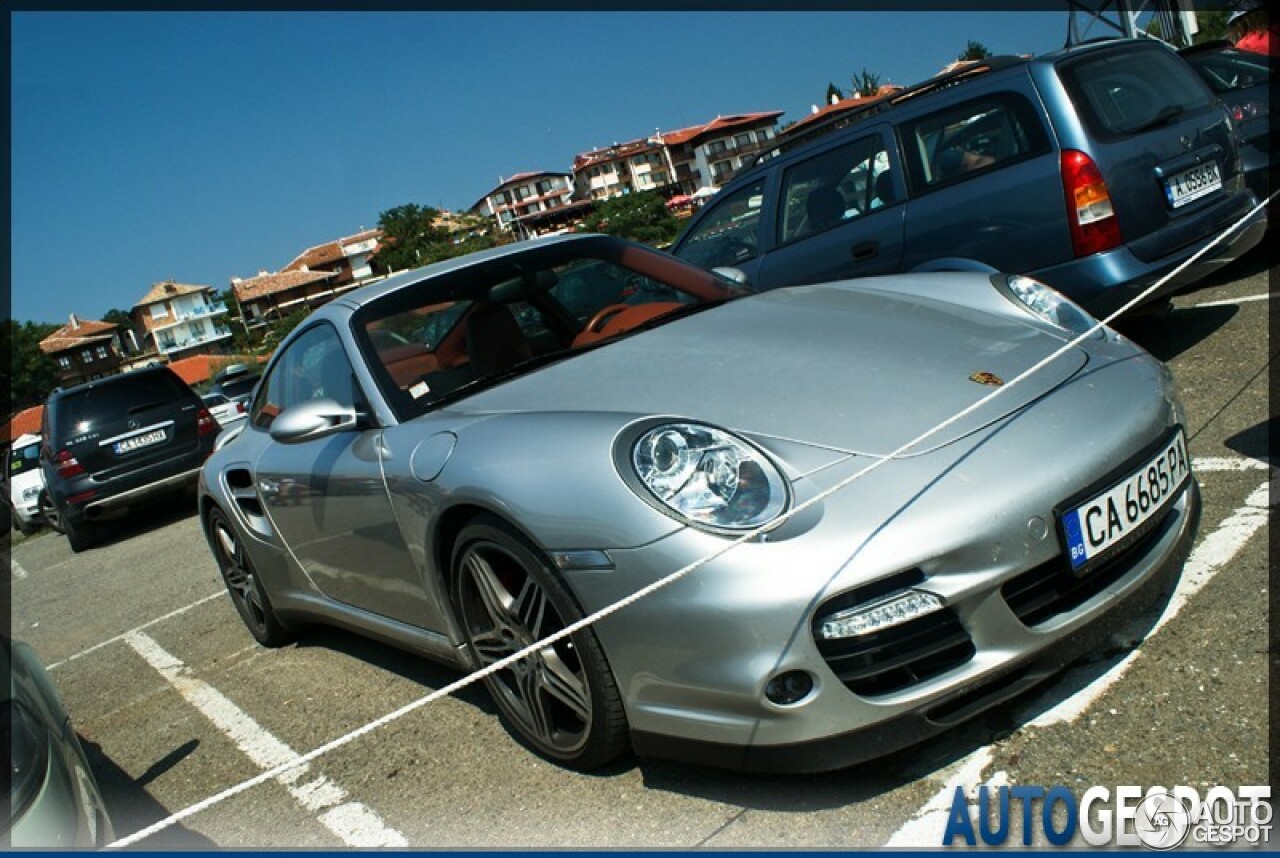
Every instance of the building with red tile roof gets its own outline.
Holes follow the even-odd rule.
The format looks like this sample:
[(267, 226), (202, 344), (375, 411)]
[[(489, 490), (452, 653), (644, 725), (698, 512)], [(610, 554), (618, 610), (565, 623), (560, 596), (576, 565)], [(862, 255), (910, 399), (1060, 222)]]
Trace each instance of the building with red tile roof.
[(184, 284), (169, 280), (154, 284), (133, 307), (134, 324), (142, 333), (149, 351), (151, 347), (166, 360), (172, 361), (195, 354), (216, 354), (224, 351), (232, 334), (225, 324), (227, 309), (216, 297), (216, 290), (206, 285)]
[(642, 138), (592, 150), (575, 156), (573, 163), (573, 172), (575, 195), (582, 200), (602, 200), (636, 191), (663, 190), (674, 185), (674, 166), (657, 136), (650, 138)]
[(519, 173), (507, 179), (500, 178), (497, 186), (482, 197), (468, 210), (469, 214), (493, 219), (505, 232), (514, 232), (523, 237), (539, 234), (540, 226), (530, 224), (535, 221), (550, 223), (554, 220), (552, 213), (556, 210), (570, 205), (573, 201), (573, 182), (571, 174), (549, 171)]
[(327, 272), (333, 275), (330, 283), (340, 289), (351, 284), (361, 284), (368, 281), (373, 275), (370, 260), (377, 250), (383, 234), (380, 228), (362, 229), (355, 234), (323, 243), (306, 249), (281, 269), (281, 273), (298, 271)]
[(39, 349), (54, 360), (58, 368), (60, 386), (69, 386), (120, 372), (121, 357), (126, 351), (119, 326), (113, 323), (81, 319), (72, 313), (68, 323), (40, 341)]
[(655, 135), (665, 149), (681, 193), (693, 194), (702, 188), (716, 188), (726, 182), (739, 170), (754, 159), (757, 153), (769, 148), (776, 135), (775, 126), (783, 111), (766, 111), (717, 117), (709, 122)]
[(337, 275), (331, 271), (313, 271), (304, 269), (272, 273), (262, 272), (251, 278), (232, 278), (231, 285), (245, 324), (250, 329), (263, 327), (272, 319), (281, 318), (299, 310), (311, 310), (328, 302), (340, 292), (355, 289), (359, 284), (348, 280), (344, 287), (336, 285)]

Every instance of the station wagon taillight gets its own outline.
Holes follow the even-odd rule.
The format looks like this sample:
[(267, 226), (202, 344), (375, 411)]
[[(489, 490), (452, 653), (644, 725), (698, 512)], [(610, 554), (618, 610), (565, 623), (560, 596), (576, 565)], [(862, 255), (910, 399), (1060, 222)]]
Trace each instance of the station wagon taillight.
[(84, 473), (84, 468), (80, 465), (75, 457), (67, 450), (61, 450), (54, 458), (54, 462), (57, 467), (57, 473), (60, 478), (65, 479), (73, 477)]
[(1119, 226), (1107, 187), (1099, 169), (1088, 155), (1076, 150), (1063, 150), (1061, 158), (1062, 175), (1074, 253), (1077, 258), (1115, 248), (1122, 243)]
[(202, 436), (212, 432), (217, 432), (220, 427), (207, 408), (200, 408), (197, 414), (197, 432), (198, 436)]

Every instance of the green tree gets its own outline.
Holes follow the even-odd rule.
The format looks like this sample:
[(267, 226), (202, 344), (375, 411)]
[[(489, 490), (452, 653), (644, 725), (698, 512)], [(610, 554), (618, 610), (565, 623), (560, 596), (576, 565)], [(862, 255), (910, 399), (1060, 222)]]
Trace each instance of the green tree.
[(3, 332), (5, 341), (3, 348), (10, 358), (0, 373), (0, 383), (4, 383), (9, 391), (9, 407), (15, 411), (42, 402), (53, 388), (57, 386), (59, 374), (56, 364), (39, 349), (39, 342), (59, 328), (53, 324), (28, 322), (20, 323), (9, 318), (6, 322)]
[(832, 104), (844, 98), (844, 94), (841, 89), (837, 87), (834, 83), (829, 83), (826, 96), (825, 104)]
[(275, 319), (269, 323), (263, 338), (263, 344), (268, 350), (272, 350), (291, 332), (309, 316), (310, 310), (300, 309), (286, 316)]
[(986, 46), (979, 42), (973, 40), (969, 40), (965, 49), (957, 56), (957, 61), (972, 61), (981, 60), (991, 56), (991, 52)]
[(416, 268), (431, 261), (432, 248), (443, 244), (447, 245), (449, 240), (448, 233), (435, 224), (440, 212), (429, 206), (421, 206), (410, 203), (384, 211), (379, 216), (378, 225), (383, 233), (379, 248), (372, 259), (372, 267), (379, 273)]
[(864, 67), (860, 74), (855, 72), (852, 76), (852, 83), (853, 85), (852, 94), (864, 97), (871, 97), (877, 94), (880, 84), (881, 76), (878, 74), (870, 72)]
[(585, 219), (584, 226), (587, 231), (605, 233), (656, 246), (662, 246), (672, 241), (680, 229), (681, 223), (666, 208), (664, 198), (656, 191), (643, 191), (609, 199), (598, 204), (594, 212)]

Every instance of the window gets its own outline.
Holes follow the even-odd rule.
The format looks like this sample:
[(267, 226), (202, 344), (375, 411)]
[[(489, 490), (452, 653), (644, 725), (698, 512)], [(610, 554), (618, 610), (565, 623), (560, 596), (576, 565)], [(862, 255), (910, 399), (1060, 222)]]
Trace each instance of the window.
[(193, 321), (189, 323), (189, 329), (192, 336), (199, 337), (205, 336), (205, 327), (203, 321)]
[(177, 344), (173, 334), (169, 332), (163, 332), (160, 337), (160, 347), (165, 350), (170, 350), (175, 348)]
[(95, 359), (91, 349), (85, 349), (80, 352), (80, 358), (82, 363), (91, 363)]
[(908, 153), (913, 188), (925, 189), (962, 180), (1048, 151), (1048, 139), (1030, 104), (1022, 96), (1006, 93), (968, 102), (924, 117), (908, 125), (904, 132), (904, 143)]
[(708, 155), (715, 155), (725, 152), (726, 148), (726, 144), (724, 140), (715, 140), (708, 144), (707, 149)]
[(268, 429), (277, 415), (293, 405), (313, 399), (329, 398), (346, 407), (355, 407), (357, 395), (352, 369), (335, 331), (328, 324), (318, 324), (297, 338), (275, 364), (264, 381), (254, 404), (250, 420), (254, 427)]
[(763, 178), (727, 197), (715, 200), (714, 207), (681, 245), (679, 257), (702, 267), (735, 266), (757, 256), (764, 181)]
[(72, 363), (69, 357), (60, 354), (56, 359), (57, 364), (61, 369), (68, 370), (72, 368)]
[(109, 355), (107, 347), (104, 345), (100, 345), (96, 347), (96, 355), (98, 359), (107, 359)]
[(166, 318), (170, 315), (167, 306), (163, 303), (156, 303), (151, 305), (150, 306), (150, 314), (152, 319), (159, 319)]
[(779, 226), (779, 241), (785, 243), (825, 231), (891, 202), (892, 190), (888, 154), (878, 133), (825, 152), (790, 168), (784, 174), (781, 194), (782, 210)]
[(751, 137), (749, 133), (741, 133), (734, 136), (734, 140), (735, 146), (741, 150), (751, 146)]
[(1154, 45), (1145, 49), (1089, 54), (1063, 68), (1062, 79), (1086, 123), (1095, 135), (1108, 139), (1118, 139), (1137, 134), (1183, 113), (1202, 109), (1209, 104), (1213, 97), (1206, 84), (1180, 59), (1162, 47)]

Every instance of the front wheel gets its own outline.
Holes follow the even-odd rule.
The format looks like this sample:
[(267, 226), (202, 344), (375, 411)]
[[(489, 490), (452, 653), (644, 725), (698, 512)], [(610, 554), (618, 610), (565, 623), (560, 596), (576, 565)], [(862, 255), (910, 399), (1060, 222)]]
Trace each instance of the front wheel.
[[(591, 770), (614, 760), (628, 749), (627, 722), (617, 687), (598, 639), (589, 627), (556, 642), (535, 648), (529, 655), (485, 677), (484, 681), (510, 729), (538, 752), (564, 766), (580, 770)], [(470, 650), (480, 666), (485, 668), (558, 632), (583, 616), (558, 574), (534, 547), (501, 521), (485, 516), (476, 520), (461, 531), (453, 553), (454, 591), (459, 617)]]
[(234, 526), (222, 510), (215, 508), (210, 513), (207, 524), (208, 540), (233, 603), (252, 636), (265, 647), (278, 647), (293, 639), (292, 631), (277, 617), (267, 594)]
[(28, 536), (36, 532), (39, 528), (38, 524), (26, 521), (18, 515), (16, 511), (12, 511), (12, 526), (16, 529), (24, 536)]

